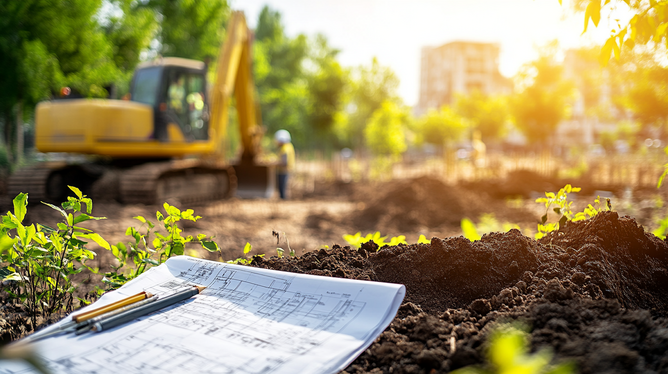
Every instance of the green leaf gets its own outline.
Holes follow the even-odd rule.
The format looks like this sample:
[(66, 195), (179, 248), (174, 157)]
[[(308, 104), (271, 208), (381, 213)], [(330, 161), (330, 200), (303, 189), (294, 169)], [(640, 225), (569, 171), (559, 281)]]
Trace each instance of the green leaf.
[(142, 216), (137, 216), (133, 217), (133, 218), (138, 220), (143, 223), (146, 223), (146, 219)]
[(418, 239), (417, 242), (419, 244), (429, 244), (432, 242), (426, 238), (425, 235), (421, 234)]
[(249, 253), (252, 249), (252, 245), (248, 242), (247, 242), (244, 247), (244, 251), (243, 249), (244, 255), (245, 255)]
[(83, 194), (82, 193), (78, 188), (71, 186), (68, 185), (68, 186), (75, 194), (79, 199), (81, 199), (83, 198)]
[(461, 220), (461, 226), (463, 233), (464, 237), (465, 237), (470, 240), (473, 241), (481, 239), (481, 237), (476, 228), (474, 223), (470, 220), (466, 218), (465, 218)]
[(70, 212), (67, 216), (67, 221), (69, 227), (73, 226), (74, 222), (73, 224), (74, 218), (73, 216)]
[(559, 221), (559, 228), (562, 228), (565, 224), (568, 219), (566, 216), (562, 216), (560, 220)]
[(108, 250), (111, 250), (109, 243), (98, 234), (96, 233), (77, 233), (74, 237), (81, 238), (87, 238), (92, 240), (102, 247)]
[(24, 219), (27, 212), (28, 196), (26, 193), (19, 193), (13, 200), (14, 212), (14, 216), (17, 218), (19, 222), (23, 222), (23, 218)]
[(585, 21), (583, 35), (587, 30), (588, 25), (590, 18), (596, 28), (600, 20), (601, 4), (601, 0), (590, 0), (590, 1), (585, 11)]
[(21, 275), (15, 272), (2, 277), (2, 280), (11, 281), (21, 281), (22, 279)]
[(172, 253), (172, 255), (183, 255), (184, 253), (184, 245), (181, 243), (177, 242), (173, 244)]
[(63, 215), (64, 218), (67, 218), (67, 213), (61, 208), (49, 203), (43, 202), (41, 203), (45, 205), (46, 205), (59, 212)]
[(86, 212), (89, 214), (91, 214), (93, 205), (92, 200), (89, 198), (82, 198), (81, 200), (86, 206)]
[(544, 225), (547, 221), (548, 217), (546, 213), (545, 216), (544, 214), (541, 218), (541, 224)]
[(11, 248), (15, 245), (18, 240), (17, 238), (12, 238), (5, 234), (0, 237), (0, 254)]
[(158, 266), (159, 265), (158, 261), (155, 260), (150, 258), (146, 258), (141, 260), (143, 261), (141, 262), (150, 264), (154, 266)]
[(163, 221), (164, 217), (162, 213), (158, 211), (156, 213), (156, 217), (158, 221)]
[(215, 252), (219, 250), (218, 244), (212, 241), (202, 241), (201, 243), (202, 247), (210, 252)]

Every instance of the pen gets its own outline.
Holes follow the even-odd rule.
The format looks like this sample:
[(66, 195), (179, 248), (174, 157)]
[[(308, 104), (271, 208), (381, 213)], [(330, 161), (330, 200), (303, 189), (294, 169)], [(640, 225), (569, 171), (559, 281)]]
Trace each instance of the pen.
[(80, 323), (92, 318), (99, 316), (103, 314), (123, 307), (137, 302), (149, 298), (153, 296), (153, 295), (144, 291), (139, 293), (104, 306), (79, 314), (72, 317), (72, 320), (76, 322), (76, 323)]
[(74, 331), (76, 336), (84, 333), (88, 331), (92, 328), (93, 324), (102, 320), (136, 308), (138, 308), (150, 303), (154, 302), (158, 300), (158, 295), (154, 295), (146, 299), (106, 313), (79, 323), (72, 327), (67, 331), (68, 333)]
[(139, 302), (144, 299), (153, 297), (153, 295), (144, 291), (139, 293), (95, 309), (73, 316), (71, 320), (63, 323), (56, 328), (46, 331), (41, 331), (28, 336), (16, 342), (29, 343), (45, 338), (61, 334), (62, 333), (69, 333), (75, 331), (79, 326), (82, 323), (93, 318), (121, 309), (125, 310), (125, 308)]
[(151, 303), (113, 316), (108, 318), (104, 318), (92, 324), (91, 331), (99, 332), (107, 330), (135, 319), (179, 302), (188, 299), (204, 290), (207, 287), (194, 285), (188, 288), (171, 295), (160, 298), (156, 301)]

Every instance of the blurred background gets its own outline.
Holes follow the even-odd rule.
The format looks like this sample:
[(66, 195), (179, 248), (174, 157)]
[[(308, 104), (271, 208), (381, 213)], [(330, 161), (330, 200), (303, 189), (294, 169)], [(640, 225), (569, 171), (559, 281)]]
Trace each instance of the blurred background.
[[(39, 153), (34, 146), (35, 106), (42, 101), (57, 99), (66, 89), (83, 98), (121, 98), (129, 92), (132, 73), (138, 64), (164, 56), (183, 57), (208, 62), (210, 76), (214, 74), (217, 57), (233, 10), (243, 10), (252, 32), (252, 67), (264, 134), (261, 160), (274, 161), (273, 133), (282, 128), (290, 131), (297, 156), (296, 171), (290, 181), (295, 199), (346, 194), (346, 185), (428, 177), (452, 184), (476, 183), (501, 198), (533, 198), (550, 188), (555, 191), (566, 182), (584, 186), (583, 191), (630, 199), (636, 191), (647, 190), (655, 207), (657, 181), (664, 169), (668, 139), (668, 101), (664, 9), (638, 1), (559, 0), (386, 1), (150, 0), (5, 0), (0, 6), (0, 173), (4, 184), (11, 173), (42, 160), (65, 158), (69, 155)], [(229, 160), (239, 156), (239, 134), (235, 110), (231, 110), (225, 147)]]

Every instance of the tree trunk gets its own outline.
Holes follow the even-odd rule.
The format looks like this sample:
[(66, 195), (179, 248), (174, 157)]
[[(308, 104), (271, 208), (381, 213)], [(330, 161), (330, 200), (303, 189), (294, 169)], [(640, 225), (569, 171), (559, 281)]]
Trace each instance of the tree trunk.
[(11, 111), (8, 109), (4, 114), (4, 135), (5, 149), (7, 157), (7, 161), (10, 166), (12, 165), (12, 159), (13, 161), (11, 146), (12, 124)]
[(21, 161), (23, 157), (24, 153), (24, 142), (23, 119), (23, 110), (22, 101), (17, 102), (16, 125), (16, 164), (18, 165)]

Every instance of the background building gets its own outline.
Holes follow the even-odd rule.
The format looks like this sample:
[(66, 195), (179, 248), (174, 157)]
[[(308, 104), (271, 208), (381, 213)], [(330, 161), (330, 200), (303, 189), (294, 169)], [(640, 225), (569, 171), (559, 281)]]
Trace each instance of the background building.
[(476, 90), (486, 94), (493, 94), (508, 93), (512, 91), (512, 82), (500, 74), (498, 67), (499, 45), (492, 43), (464, 42), (458, 41), (445, 44), (438, 47), (423, 47), (421, 53), (420, 95), (418, 104), (415, 110), (415, 115), (421, 115), (431, 108), (436, 108), (454, 103), (456, 93), (468, 94)]

